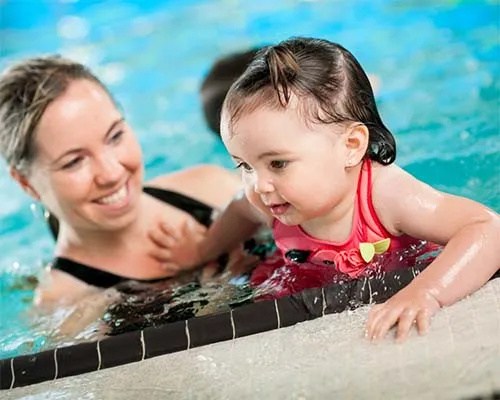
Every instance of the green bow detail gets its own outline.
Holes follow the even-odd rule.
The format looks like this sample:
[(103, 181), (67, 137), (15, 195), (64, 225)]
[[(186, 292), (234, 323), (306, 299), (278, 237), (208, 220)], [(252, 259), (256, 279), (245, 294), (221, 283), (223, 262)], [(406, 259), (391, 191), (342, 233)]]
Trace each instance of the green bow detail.
[(361, 256), (366, 263), (369, 263), (373, 258), (375, 254), (381, 254), (388, 250), (389, 246), (390, 248), (391, 239), (387, 238), (373, 243), (368, 243), (366, 242), (360, 243), (359, 248)]

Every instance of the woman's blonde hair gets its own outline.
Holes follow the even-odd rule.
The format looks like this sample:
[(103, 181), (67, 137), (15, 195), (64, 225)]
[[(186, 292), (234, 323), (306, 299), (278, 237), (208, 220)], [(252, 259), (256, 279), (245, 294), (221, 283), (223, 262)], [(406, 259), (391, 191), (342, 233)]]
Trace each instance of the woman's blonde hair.
[(15, 168), (21, 173), (27, 174), (36, 155), (36, 149), (34, 143), (35, 131), (47, 107), (65, 92), (72, 81), (85, 79), (96, 83), (109, 93), (101, 82), (88, 68), (81, 64), (58, 56), (47, 56), (27, 59), (22, 61), (3, 71), (0, 77), (0, 153), (9, 165)]

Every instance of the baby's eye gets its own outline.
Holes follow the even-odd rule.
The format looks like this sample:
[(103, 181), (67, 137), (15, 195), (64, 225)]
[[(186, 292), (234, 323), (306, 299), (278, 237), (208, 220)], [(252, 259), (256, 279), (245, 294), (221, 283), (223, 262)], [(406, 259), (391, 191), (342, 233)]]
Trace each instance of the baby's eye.
[(273, 169), (283, 169), (287, 166), (289, 162), (284, 160), (273, 160), (272, 162), (271, 160), (270, 167)]
[(251, 172), (252, 171), (252, 167), (248, 164), (244, 162), (240, 162), (236, 165), (236, 169), (242, 169), (247, 172)]

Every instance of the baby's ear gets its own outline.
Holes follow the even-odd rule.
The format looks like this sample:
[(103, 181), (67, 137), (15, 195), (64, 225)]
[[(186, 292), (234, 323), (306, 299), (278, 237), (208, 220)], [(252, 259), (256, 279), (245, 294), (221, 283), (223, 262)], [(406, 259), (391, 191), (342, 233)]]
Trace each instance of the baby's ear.
[(10, 167), (9, 171), (11, 176), (21, 187), (25, 192), (33, 198), (38, 201), (40, 200), (40, 197), (36, 191), (31, 185), (25, 175), (20, 172), (14, 167)]
[(362, 160), (366, 153), (368, 148), (369, 138), (369, 131), (365, 124), (360, 123), (356, 123), (349, 126), (346, 131), (344, 137), (347, 153), (346, 162), (345, 167), (353, 167), (359, 164)]

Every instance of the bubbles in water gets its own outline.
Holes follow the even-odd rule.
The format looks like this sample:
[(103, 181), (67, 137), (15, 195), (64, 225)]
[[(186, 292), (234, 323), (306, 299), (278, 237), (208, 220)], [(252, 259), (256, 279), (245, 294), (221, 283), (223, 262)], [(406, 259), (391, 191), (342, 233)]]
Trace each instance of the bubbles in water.
[(154, 31), (154, 25), (152, 21), (148, 18), (144, 17), (138, 17), (132, 21), (132, 31), (134, 35), (139, 36), (146, 36), (150, 34)]
[(88, 35), (90, 28), (89, 23), (84, 19), (80, 17), (74, 16), (64, 16), (58, 21), (57, 26), (57, 32), (62, 38), (75, 40), (84, 38)]
[(125, 75), (125, 69), (123, 64), (117, 63), (111, 63), (98, 67), (98, 74), (105, 84), (112, 85), (120, 82), (124, 79)]
[(462, 131), (460, 134), (460, 139), (464, 141), (467, 140), (470, 136), (469, 132), (467, 131)]

